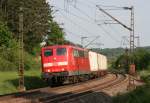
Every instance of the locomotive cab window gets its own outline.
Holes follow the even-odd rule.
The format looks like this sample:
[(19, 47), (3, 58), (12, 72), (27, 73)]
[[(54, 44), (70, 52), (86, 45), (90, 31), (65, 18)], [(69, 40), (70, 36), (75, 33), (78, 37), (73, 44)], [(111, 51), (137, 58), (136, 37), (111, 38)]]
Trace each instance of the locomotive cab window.
[(56, 52), (58, 56), (66, 55), (66, 48), (57, 48)]
[(44, 52), (44, 56), (49, 57), (47, 56), (52, 56), (53, 54), (53, 53), (52, 49), (48, 49), (50, 50), (45, 50)]

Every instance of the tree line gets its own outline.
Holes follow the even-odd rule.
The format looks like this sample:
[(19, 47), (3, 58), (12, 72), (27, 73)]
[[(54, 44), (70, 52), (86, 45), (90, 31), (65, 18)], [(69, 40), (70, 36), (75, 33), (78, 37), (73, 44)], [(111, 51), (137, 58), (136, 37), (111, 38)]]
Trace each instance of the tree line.
[[(45, 1), (47, 0), (0, 0), (0, 70), (9, 70), (15, 68), (17, 69), (18, 63), (18, 51), (17, 51), (19, 48), (18, 44), (19, 32), (19, 17), (20, 13), (22, 13), (23, 14), (23, 27), (24, 43), (25, 61), (25, 67), (28, 68), (32, 68), (33, 64), (29, 62), (33, 59), (32, 56), (37, 54), (39, 54), (40, 48), (40, 43), (44, 41), (45, 43), (46, 41), (47, 45), (60, 44), (64, 42), (65, 41), (64, 37), (64, 33), (62, 28), (60, 28), (59, 23), (55, 22), (52, 14), (53, 10), (52, 6)], [(20, 12), (20, 8), (22, 8), (22, 11), (23, 12)]]
[(119, 56), (112, 64), (112, 68), (114, 68), (120, 70), (125, 70), (127, 73), (129, 69), (129, 65), (132, 63), (134, 63), (136, 67), (136, 70), (150, 70), (150, 51), (145, 49), (146, 48), (138, 48), (132, 53), (130, 53), (126, 52)]
[(47, 0), (0, 0), (1, 9), (0, 12), (1, 16), (0, 19), (8, 28), (12, 34), (10, 35), (17, 40), (18, 39), (19, 31), (19, 19), (20, 7), (24, 8), (23, 9), (23, 27), (24, 39), (25, 49), (30, 52), (32, 52), (33, 48), (39, 45), (43, 40), (45, 36), (47, 36), (49, 40), (46, 41), (49, 43), (59, 43), (59, 41), (56, 41), (56, 38), (59, 38), (64, 39), (64, 33), (62, 29), (59, 26), (53, 19), (52, 12), (53, 12), (52, 7), (45, 1)]

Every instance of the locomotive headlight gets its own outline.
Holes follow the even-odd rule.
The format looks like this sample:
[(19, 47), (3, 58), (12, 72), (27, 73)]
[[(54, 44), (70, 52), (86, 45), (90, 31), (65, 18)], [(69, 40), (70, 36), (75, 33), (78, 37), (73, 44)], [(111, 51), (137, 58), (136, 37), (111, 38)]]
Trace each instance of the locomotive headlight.
[(63, 71), (66, 69), (62, 68), (62, 72)]
[(48, 72), (50, 72), (50, 69), (48, 69)]

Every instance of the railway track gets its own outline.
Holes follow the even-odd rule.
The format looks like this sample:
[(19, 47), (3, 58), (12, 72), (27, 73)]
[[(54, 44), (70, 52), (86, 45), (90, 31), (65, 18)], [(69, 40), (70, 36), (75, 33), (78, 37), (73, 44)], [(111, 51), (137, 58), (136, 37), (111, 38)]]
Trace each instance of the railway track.
[[(110, 90), (120, 83), (126, 80), (127, 76), (119, 74), (108, 74), (107, 76), (101, 79), (90, 80), (90, 81), (85, 82), (77, 84), (62, 86), (63, 87), (49, 88), (44, 88), (38, 89), (34, 91), (31, 91), (29, 92), (16, 95), (10, 95), (2, 97), (0, 97), (0, 103), (61, 103), (59, 102), (64, 103), (72, 102), (78, 98), (84, 97), (88, 95), (91, 95), (96, 92), (100, 92), (105, 90)], [(9, 101), (6, 101), (7, 100)]]
[(72, 92), (67, 94), (66, 96), (66, 94), (58, 97), (54, 99), (46, 97), (46, 99), (42, 98), (44, 99), (39, 99), (39, 102), (50, 103), (70, 103), (74, 102), (78, 97), (78, 99), (84, 97), (88, 95), (91, 95), (96, 92), (100, 92), (104, 89), (112, 88), (116, 85), (118, 85), (125, 80), (126, 80), (126, 76), (118, 75), (116, 79), (112, 82), (108, 81), (110, 82), (107, 81), (107, 83), (102, 83), (98, 85), (94, 86), (93, 86), (89, 88), (80, 89), (76, 91), (73, 91), (74, 94), (72, 94)]

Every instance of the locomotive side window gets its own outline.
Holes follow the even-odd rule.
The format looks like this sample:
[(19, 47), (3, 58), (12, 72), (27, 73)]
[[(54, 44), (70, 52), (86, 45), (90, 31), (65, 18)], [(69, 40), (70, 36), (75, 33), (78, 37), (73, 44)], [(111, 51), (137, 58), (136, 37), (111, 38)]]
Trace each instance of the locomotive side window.
[(66, 48), (57, 48), (56, 52), (58, 56), (65, 55), (66, 55)]
[(84, 57), (84, 51), (79, 51), (79, 55), (80, 57)]
[(74, 49), (73, 52), (74, 57), (88, 57), (88, 52), (79, 50)]
[(88, 52), (86, 50), (84, 53), (84, 57), (88, 58), (86, 57), (88, 57)]
[(53, 54), (53, 53), (52, 49), (48, 49), (50, 50), (45, 50), (44, 52), (44, 56), (49, 57), (47, 56), (52, 56)]
[(74, 49), (73, 52), (74, 57), (79, 57), (78, 50)]

